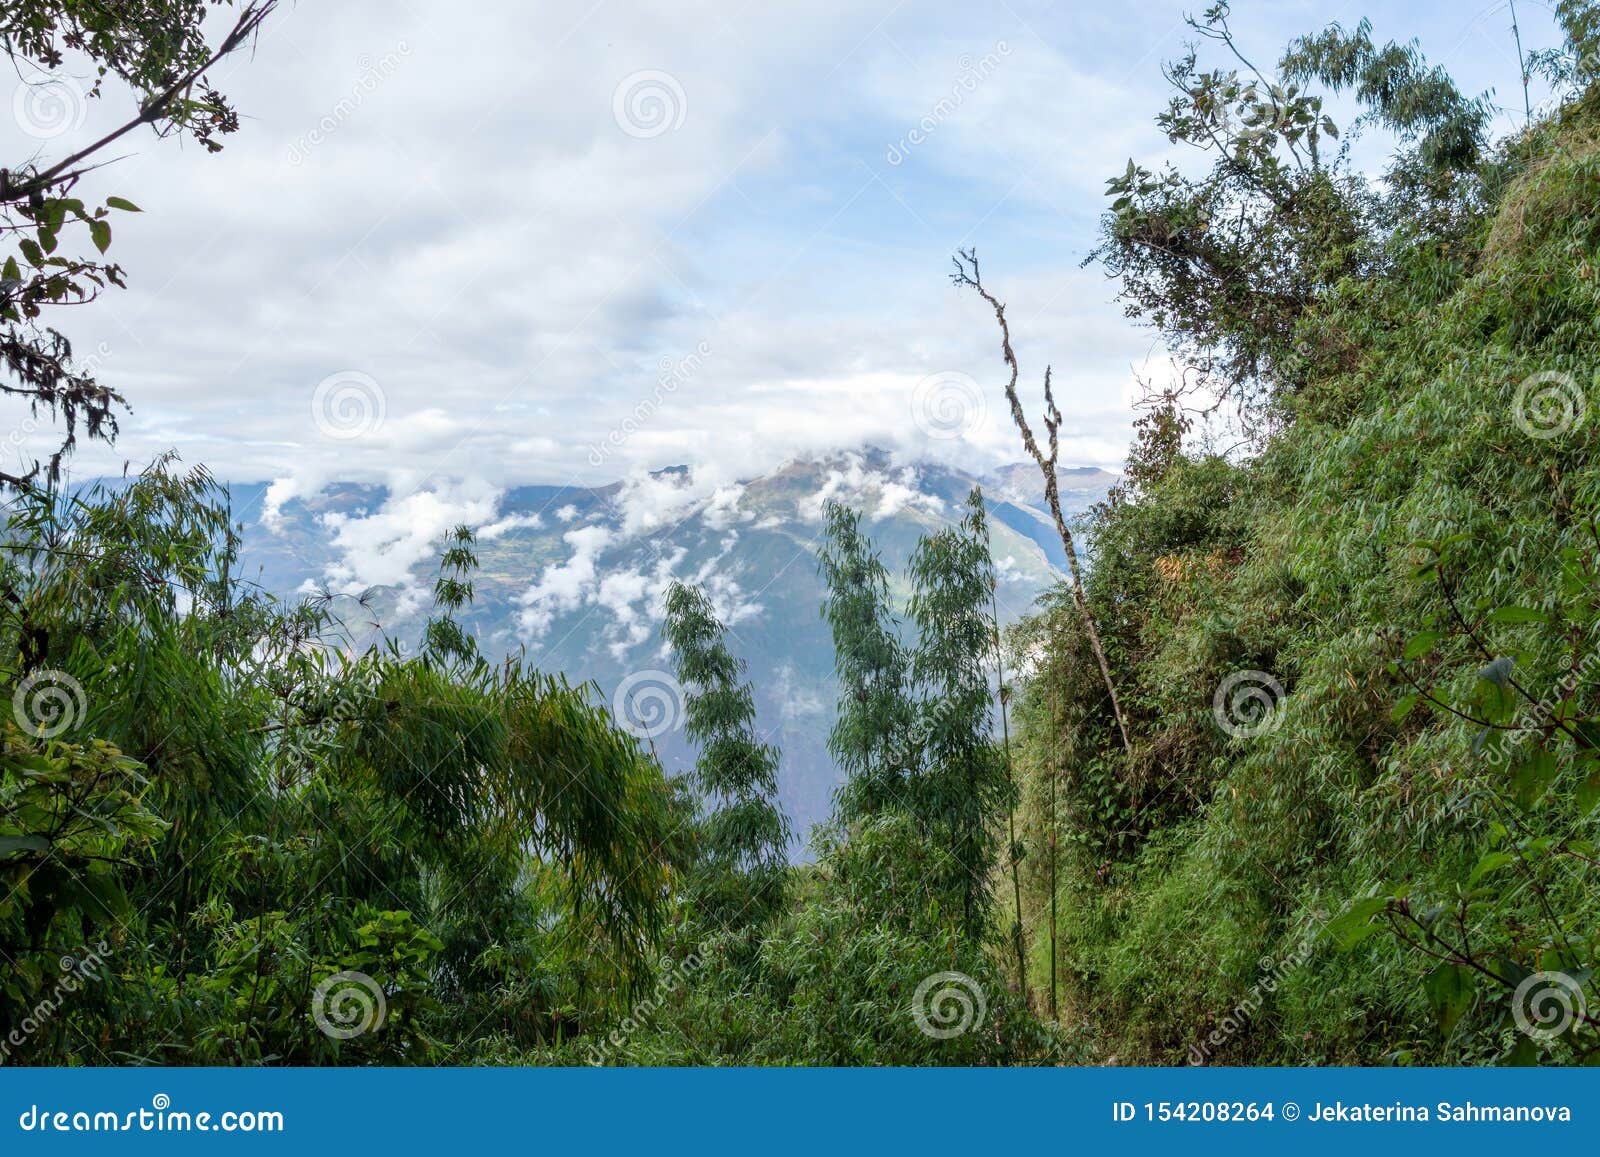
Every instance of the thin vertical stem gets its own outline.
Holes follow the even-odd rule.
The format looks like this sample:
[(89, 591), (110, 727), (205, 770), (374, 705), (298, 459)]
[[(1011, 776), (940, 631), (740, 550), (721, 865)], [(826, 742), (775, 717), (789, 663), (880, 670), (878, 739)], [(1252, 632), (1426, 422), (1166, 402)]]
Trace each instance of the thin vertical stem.
[[(1057, 1000), (1057, 773), (1053, 760), (1049, 760), (1045, 769), (1050, 791), (1048, 813), (1050, 914), (1049, 931), (1050, 963), (1050, 994), (1049, 1009), (1052, 1022), (1058, 1021)], [(1052, 682), (1051, 691), (1051, 733), (1055, 732), (1058, 726), (1058, 690)]]
[(1529, 76), (1522, 44), (1520, 37), (1520, 30), (1517, 18), (1514, 0), (1510, 0), (1510, 12), (1512, 20), (1512, 28), (1518, 55), (1520, 79), (1524, 96), (1525, 114), (1525, 127), (1531, 123), (1531, 103), (1529, 93)]
[(990, 580), (997, 672), (997, 688), (1002, 724), (1007, 779), (1011, 789), (1011, 802), (1008, 812), (1009, 858), (1014, 892), (1015, 914), (1013, 929), (1013, 942), (1017, 960), (1019, 989), (1025, 1008), (1028, 1004), (1026, 957), (1024, 944), (1018, 848), (1015, 820), (1017, 790), (1010, 745), (1008, 715), (1008, 697), (1005, 682), (997, 597), (997, 585), (992, 574)]

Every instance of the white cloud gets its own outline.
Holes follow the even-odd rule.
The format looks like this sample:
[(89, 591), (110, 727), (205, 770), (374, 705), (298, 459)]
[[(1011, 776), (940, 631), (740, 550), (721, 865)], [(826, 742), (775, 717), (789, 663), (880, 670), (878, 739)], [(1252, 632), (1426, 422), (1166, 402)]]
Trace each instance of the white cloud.
[(813, 494), (799, 503), (798, 514), (807, 521), (820, 523), (826, 503), (833, 500), (868, 510), (870, 519), (875, 521), (892, 516), (908, 507), (921, 508), (935, 514), (945, 506), (942, 500), (916, 488), (916, 468), (907, 466), (891, 472), (870, 468), (860, 454), (848, 453), (843, 456), (843, 464), (829, 469), (824, 477), (823, 485)]
[(321, 521), (329, 531), (331, 544), (340, 556), (324, 575), (331, 591), (354, 595), (374, 586), (392, 586), (401, 592), (400, 616), (414, 612), (422, 598), (412, 569), (425, 558), (439, 552), (445, 532), (460, 524), (477, 524), (493, 517), (500, 493), (482, 483), (441, 484), (435, 489), (418, 490), (387, 499), (376, 512), (350, 515), (335, 512), (323, 515)]
[[(80, 350), (104, 344), (103, 377), (134, 403), (116, 448), (85, 446), (76, 473), (114, 473), (174, 446), (231, 482), (274, 480), (266, 517), (331, 480), (480, 479), (491, 485), (598, 483), (677, 463), (695, 466), (696, 499), (795, 456), (875, 445), (981, 470), (1020, 452), (1003, 400), (992, 315), (944, 279), (951, 250), (977, 244), (989, 282), (1008, 302), (1030, 415), (1046, 363), (1055, 364), (1064, 464), (1117, 465), (1133, 420), (1125, 391), (1155, 343), (1125, 319), (1101, 270), (1077, 267), (1096, 241), (1105, 181), (1131, 156), (1158, 163), (1172, 148), (1151, 122), (1168, 97), (1158, 64), (1181, 49), (1184, 0), (1129, 6), (812, 3), (803, 22), (779, 7), (694, 0), (672, 5), (528, 5), (486, 0), (463, 22), (450, 7), (352, 0), (333, 6), (280, 6), (251, 54), (230, 62), (222, 78), (245, 120), (218, 156), (147, 137), (129, 139), (136, 155), (84, 177), (82, 196), (125, 195), (146, 211), (118, 217), (112, 258), (128, 270), (130, 285), (63, 319)], [(1449, 33), (1450, 18), (1396, 9), (1380, 21), (1380, 36), (1422, 36), (1471, 91), (1506, 78), (1502, 43)], [(638, 70), (667, 71), (685, 93), (680, 127), (646, 140), (627, 135), (614, 119), (614, 90)], [(329, 437), (310, 412), (317, 382), (341, 370), (368, 374), (382, 392), (383, 421), (358, 439)], [(914, 420), (913, 392), (924, 377), (953, 371), (977, 381), (987, 408), (961, 440), (932, 439)], [(952, 89), (965, 55), (980, 60), (1004, 40), (1009, 50), (992, 72), (903, 164), (889, 165), (884, 150)], [(1300, 4), (1235, 14), (1251, 55), (1267, 58), (1318, 20)], [(675, 364), (703, 346), (712, 352), (614, 447), (606, 440), (655, 396), (662, 361)], [(97, 138), (121, 109), (95, 101), (82, 131), (48, 143), (45, 161)], [(310, 149), (306, 139), (388, 54), (398, 62)], [(666, 497), (639, 486), (636, 518), (672, 518)]]
[(543, 526), (543, 520), (538, 513), (508, 515), (480, 527), (475, 534), (480, 541), (493, 541), (519, 529), (530, 528), (539, 528)]
[(574, 552), (565, 563), (548, 565), (542, 576), (518, 601), (524, 608), (518, 615), (518, 627), (527, 637), (539, 638), (548, 630), (556, 615), (576, 610), (597, 583), (597, 557), (613, 540), (613, 532), (601, 526), (586, 526), (568, 532), (562, 536)]
[(778, 665), (775, 671), (775, 681), (770, 695), (778, 704), (783, 720), (787, 723), (816, 722), (817, 717), (825, 715), (828, 709), (828, 703), (821, 688), (804, 680), (793, 664), (785, 662)]

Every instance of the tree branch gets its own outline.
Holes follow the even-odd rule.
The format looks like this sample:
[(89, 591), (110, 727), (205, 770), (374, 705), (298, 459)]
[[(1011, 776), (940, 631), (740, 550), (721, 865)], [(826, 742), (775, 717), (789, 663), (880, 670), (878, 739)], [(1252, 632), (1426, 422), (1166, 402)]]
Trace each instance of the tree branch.
[(1071, 581), (1071, 592), (1102, 675), (1125, 753), (1131, 754), (1131, 740), (1099, 631), (1086, 600), (1073, 537), (1063, 515), (1060, 502), (1057, 473), (1059, 450), (1058, 433), (1062, 418), (1053, 398), (1050, 369), (1046, 370), (1044, 384), (1045, 406), (1044, 421), (1049, 447), (1048, 456), (1042, 451), (1020, 401), (1017, 389), (1019, 366), (1013, 348), (1004, 305), (983, 286), (975, 249), (961, 250), (952, 259), (955, 270), (951, 279), (956, 286), (971, 288), (993, 308), (1001, 334), (1002, 357), (1010, 371), (1005, 391), (1012, 417), (1027, 451), (1037, 464), (1043, 476), (1046, 501), (1065, 550)]

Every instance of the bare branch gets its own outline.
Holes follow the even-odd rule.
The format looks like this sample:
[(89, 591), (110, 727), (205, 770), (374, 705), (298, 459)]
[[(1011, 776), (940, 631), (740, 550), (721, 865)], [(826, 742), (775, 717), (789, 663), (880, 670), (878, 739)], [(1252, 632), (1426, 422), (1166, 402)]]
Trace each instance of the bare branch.
[(1082, 578), (1072, 535), (1061, 510), (1057, 473), (1059, 450), (1058, 434), (1062, 416), (1054, 401), (1050, 371), (1047, 366), (1044, 384), (1045, 405), (1044, 422), (1049, 448), (1048, 455), (1042, 451), (1020, 401), (1017, 389), (1019, 367), (1013, 348), (1004, 305), (983, 286), (975, 249), (959, 250), (952, 260), (955, 269), (951, 281), (958, 287), (971, 288), (993, 308), (1001, 334), (1002, 358), (1010, 370), (1005, 392), (1012, 416), (1027, 451), (1037, 464), (1043, 476), (1046, 502), (1064, 547), (1070, 574), (1072, 596), (1101, 671), (1125, 752), (1131, 755), (1131, 741), (1099, 632), (1083, 592)]

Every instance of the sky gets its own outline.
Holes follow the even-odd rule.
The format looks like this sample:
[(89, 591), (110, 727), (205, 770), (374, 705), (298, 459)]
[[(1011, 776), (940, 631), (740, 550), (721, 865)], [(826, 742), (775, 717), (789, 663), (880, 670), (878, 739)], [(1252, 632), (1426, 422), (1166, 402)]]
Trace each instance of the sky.
[[(117, 217), (113, 251), (130, 284), (58, 322), (132, 407), (115, 448), (85, 447), (73, 464), (77, 476), (119, 471), (171, 448), (226, 480), (274, 482), (273, 503), (338, 480), (385, 483), (396, 497), (434, 495), (445, 519), (461, 505), (494, 511), (496, 494), (521, 483), (597, 482), (687, 463), (713, 487), (766, 471), (792, 456), (873, 445), (978, 469), (1022, 457), (1006, 411), (993, 315), (947, 280), (952, 251), (975, 245), (989, 285), (1009, 303), (1025, 395), (1034, 405), (1046, 362), (1054, 366), (1065, 465), (1118, 466), (1130, 434), (1138, 376), (1161, 380), (1172, 368), (1156, 337), (1123, 317), (1114, 282), (1083, 262), (1095, 243), (1106, 181), (1132, 157), (1152, 166), (1175, 154), (1151, 121), (1167, 98), (1159, 66), (1185, 43), (1184, 3), (915, 0), (470, 2), (285, 0), (256, 43), (214, 73), (245, 119), (216, 156), (185, 142), (141, 137), (81, 191), (129, 197), (145, 211)], [(1414, 37), (1469, 90), (1491, 89), (1521, 112), (1506, 3), (1235, 2), (1232, 22), (1254, 54), (1272, 60), (1291, 36), (1368, 16), (1381, 39)], [(72, 101), (70, 64), (65, 112), (29, 108), (28, 78), (9, 77), (12, 117), (0, 116), (0, 149), (56, 158), (120, 120), (126, 103)], [(1530, 0), (1517, 7), (1529, 47), (1553, 44), (1549, 9)], [(49, 452), (43, 430), (23, 450)]]

